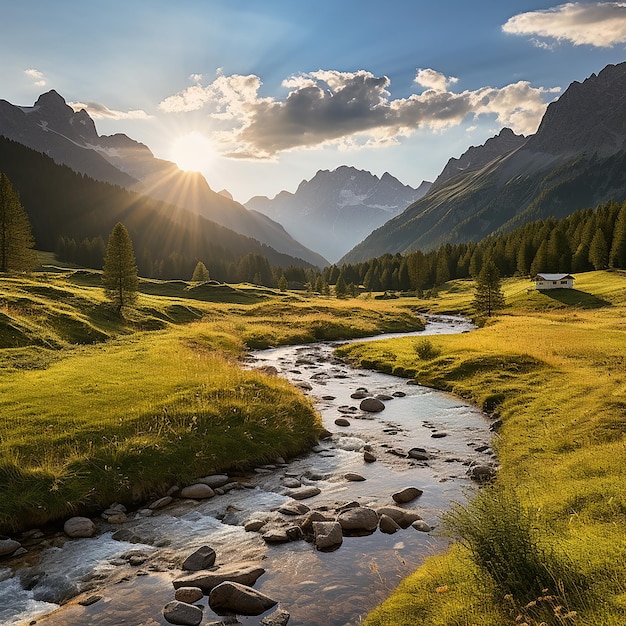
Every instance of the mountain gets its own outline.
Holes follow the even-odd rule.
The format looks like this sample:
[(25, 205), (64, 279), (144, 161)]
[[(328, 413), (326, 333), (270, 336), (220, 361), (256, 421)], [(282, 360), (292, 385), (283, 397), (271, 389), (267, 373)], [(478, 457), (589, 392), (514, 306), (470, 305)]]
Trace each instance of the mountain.
[(240, 204), (213, 191), (201, 174), (181, 171), (174, 163), (155, 158), (148, 147), (122, 134), (99, 136), (93, 121), (86, 111), (75, 112), (55, 90), (41, 95), (32, 107), (20, 107), (0, 99), (0, 135), (50, 156), (56, 162), (97, 180), (117, 185), (185, 209), (235, 231), (255, 239), (291, 256), (301, 258), (314, 265), (322, 267), (328, 264), (325, 258), (294, 240), (281, 225), (265, 217), (249, 211)]
[[(621, 202), (626, 196), (626, 63), (606, 66), (598, 75), (593, 74), (581, 83), (575, 82), (555, 101), (548, 106), (536, 133), (508, 152), (490, 160), (481, 148), (474, 149), (472, 160), (485, 162), (478, 168), (454, 172), (450, 167), (445, 177), (439, 177), (430, 192), (369, 236), (342, 258), (342, 262), (357, 262), (387, 253), (406, 252), (418, 249), (429, 250), (446, 243), (477, 241), (493, 232), (506, 232), (526, 222), (551, 216), (558, 218), (564, 217), (581, 208), (592, 207), (610, 200)], [(468, 152), (456, 161), (463, 164)]]
[[(0, 135), (0, 171), (4, 172), (20, 195), (21, 202), (29, 216), (37, 247), (43, 250), (54, 251), (60, 238), (71, 239), (77, 244), (83, 240), (101, 238), (105, 241), (117, 221), (122, 221), (131, 235), (140, 271), (143, 276), (155, 276), (165, 278), (190, 278), (197, 261), (201, 260), (209, 267), (212, 277), (221, 280), (238, 280), (237, 270), (242, 257), (265, 257), (271, 264), (287, 267), (291, 265), (312, 266), (304, 261), (279, 252), (256, 240), (235, 232), (189, 211), (123, 188), (96, 180), (76, 172), (67, 166), (57, 164), (49, 157)], [(256, 258), (250, 262), (257, 263), (260, 259)]]
[(319, 251), (329, 259), (336, 260), (369, 233), (396, 215), (428, 191), (431, 183), (423, 182), (417, 189), (404, 185), (387, 172), (380, 178), (368, 172), (343, 165), (333, 171), (321, 170), (310, 180), (301, 182), (295, 193), (283, 191), (272, 199), (260, 195), (251, 199), (244, 205), (250, 210), (258, 212), (280, 222), (290, 234), (307, 246)]

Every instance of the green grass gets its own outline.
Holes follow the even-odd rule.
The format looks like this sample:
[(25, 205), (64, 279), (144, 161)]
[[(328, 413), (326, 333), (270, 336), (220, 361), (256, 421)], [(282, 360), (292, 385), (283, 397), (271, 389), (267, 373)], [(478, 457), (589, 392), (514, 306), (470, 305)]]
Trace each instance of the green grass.
[(0, 277), (0, 454), (0, 532), (10, 532), (61, 519), (76, 512), (94, 512), (116, 501), (136, 505), (160, 494), (172, 484), (184, 485), (201, 475), (268, 462), (279, 456), (290, 458), (312, 445), (321, 431), (321, 422), (308, 399), (284, 380), (241, 368), (239, 360), (248, 348), (329, 338), (359, 336), (390, 330), (419, 328), (421, 324), (408, 301), (401, 306), (376, 301), (312, 298), (246, 285), (190, 285), (181, 281), (142, 281), (137, 307), (120, 318), (104, 300), (98, 272), (48, 267), (46, 273)]
[[(578, 614), (568, 622), (552, 612), (543, 617), (548, 624), (623, 625), (626, 621), (626, 458), (626, 274), (622, 272), (595, 272), (577, 276), (576, 291), (551, 294), (529, 291), (526, 281), (508, 280), (504, 286), (510, 306), (478, 330), (468, 334), (431, 337), (432, 348), (440, 353), (429, 359), (418, 358), (419, 339), (389, 340), (340, 348), (339, 353), (364, 366), (416, 377), (423, 384), (450, 391), (502, 418), (503, 424), (494, 441), (501, 465), (496, 484), (506, 498), (519, 503), (521, 512), (532, 521), (532, 542), (550, 574), (541, 579), (551, 595), (574, 607)], [(435, 593), (426, 585), (423, 568), (404, 583), (399, 596), (393, 596), (368, 618), (368, 625), (417, 623), (511, 625), (526, 601), (485, 567), (462, 568), (463, 560), (477, 563), (466, 531), (459, 536), (463, 543), (436, 560), (438, 572), (449, 572), (438, 580), (449, 589), (444, 593)], [(434, 309), (470, 311), (472, 284), (462, 280), (430, 302)], [(419, 611), (407, 608), (410, 619), (404, 620), (397, 617), (401, 602), (422, 607)], [(480, 524), (489, 524), (486, 507), (480, 515), (472, 512)], [(522, 616), (528, 624), (538, 624), (540, 620), (527, 612)], [(511, 545), (516, 536), (507, 530), (503, 535)], [(517, 559), (508, 555), (510, 571), (514, 571)], [(434, 606), (444, 618), (433, 619)], [(468, 589), (473, 589), (474, 598), (468, 598)], [(463, 613), (461, 607), (473, 607)]]

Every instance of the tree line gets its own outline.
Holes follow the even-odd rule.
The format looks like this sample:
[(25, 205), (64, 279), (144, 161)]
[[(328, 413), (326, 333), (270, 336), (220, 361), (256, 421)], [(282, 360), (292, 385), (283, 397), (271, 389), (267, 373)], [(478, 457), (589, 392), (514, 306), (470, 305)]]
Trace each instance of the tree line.
[(533, 276), (540, 272), (570, 273), (612, 268), (626, 269), (626, 200), (621, 204), (612, 201), (591, 209), (579, 210), (562, 219), (549, 218), (530, 222), (510, 232), (490, 235), (479, 242), (447, 244), (428, 252), (417, 251), (406, 254), (386, 254), (361, 263), (329, 266), (319, 275), (323, 282), (362, 285), (367, 291), (413, 291), (420, 293), (443, 284), (449, 280), (478, 276), (486, 259), (491, 259), (501, 276)]

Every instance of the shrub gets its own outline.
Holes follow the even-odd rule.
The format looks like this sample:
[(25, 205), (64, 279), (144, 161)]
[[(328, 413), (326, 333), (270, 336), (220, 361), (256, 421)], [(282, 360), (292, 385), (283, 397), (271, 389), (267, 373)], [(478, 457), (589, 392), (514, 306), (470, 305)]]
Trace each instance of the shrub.
[(433, 345), (431, 341), (427, 339), (423, 339), (417, 343), (415, 347), (415, 351), (417, 354), (420, 360), (431, 360), (441, 355), (441, 350)]

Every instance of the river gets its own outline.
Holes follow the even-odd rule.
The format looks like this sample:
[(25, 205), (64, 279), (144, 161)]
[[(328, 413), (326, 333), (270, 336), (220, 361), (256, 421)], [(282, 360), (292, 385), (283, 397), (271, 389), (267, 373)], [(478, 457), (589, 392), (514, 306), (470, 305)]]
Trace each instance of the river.
[[(462, 500), (471, 483), (465, 474), (469, 465), (493, 462), (488, 418), (478, 410), (450, 396), (389, 375), (354, 369), (333, 356), (334, 344), (317, 344), (284, 347), (251, 353), (249, 367), (272, 366), (311, 395), (332, 438), (321, 442), (309, 453), (283, 464), (266, 465), (241, 478), (248, 486), (205, 501), (178, 500), (154, 513), (130, 515), (121, 535), (112, 536), (121, 527), (102, 524), (96, 538), (68, 540), (59, 535), (46, 538), (45, 549), (34, 549), (12, 568), (0, 565), (0, 623), (52, 626), (119, 625), (141, 626), (167, 625), (161, 608), (175, 597), (171, 580), (180, 574), (181, 561), (202, 544), (217, 550), (217, 564), (258, 560), (266, 571), (254, 587), (273, 598), (291, 615), (290, 626), (341, 626), (358, 624), (371, 608), (386, 598), (401, 579), (415, 569), (425, 557), (443, 549), (447, 543), (435, 533), (441, 514), (453, 500)], [(364, 536), (346, 537), (337, 551), (320, 552), (304, 540), (269, 546), (257, 532), (246, 532), (242, 525), (251, 518), (267, 520), (268, 527), (284, 525), (286, 517), (276, 509), (292, 501), (286, 494), (285, 477), (319, 488), (320, 494), (301, 502), (311, 508), (332, 511), (351, 501), (373, 507), (394, 504), (391, 494), (411, 485), (423, 490), (423, 496), (404, 507), (416, 509), (434, 532), (420, 532), (411, 527), (392, 534), (374, 533)], [(369, 414), (358, 410), (359, 401), (349, 397), (359, 388), (366, 388), (369, 395), (385, 394), (392, 397), (381, 413)], [(429, 318), (426, 330), (421, 335), (470, 331), (471, 325), (458, 317)], [(410, 448), (425, 448), (430, 460), (421, 462), (406, 456)], [(204, 624), (221, 619), (210, 610), (204, 597)], [(260, 625), (262, 617), (239, 617), (241, 624)], [(364, 463), (363, 448), (367, 444), (377, 462)], [(345, 473), (358, 473), (366, 480), (355, 482), (345, 480)], [(337, 426), (334, 420), (344, 416), (349, 426)], [(59, 608), (59, 604), (72, 595), (75, 599)]]

